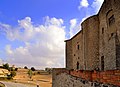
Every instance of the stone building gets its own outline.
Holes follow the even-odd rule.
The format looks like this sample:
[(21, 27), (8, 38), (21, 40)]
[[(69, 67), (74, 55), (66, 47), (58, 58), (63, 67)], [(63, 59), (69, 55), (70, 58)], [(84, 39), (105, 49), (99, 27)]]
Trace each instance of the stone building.
[(111, 70), (120, 69), (120, 0), (104, 0), (104, 2), (101, 7), (97, 15), (92, 16), (88, 18), (84, 21), (82, 22), (81, 27), (82, 29), (74, 36), (70, 39), (65, 41), (66, 43), (66, 67), (67, 69), (90, 70), (100, 69), (101, 70)]

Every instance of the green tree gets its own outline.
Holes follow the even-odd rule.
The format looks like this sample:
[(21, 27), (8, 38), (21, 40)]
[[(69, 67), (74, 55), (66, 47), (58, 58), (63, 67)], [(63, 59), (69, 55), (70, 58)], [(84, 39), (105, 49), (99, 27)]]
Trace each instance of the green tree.
[(10, 74), (10, 76), (9, 74), (7, 78), (10, 79), (14, 79), (12, 78), (16, 76), (16, 72), (15, 71), (11, 71)]
[(27, 65), (26, 67), (25, 65), (24, 69), (28, 69)]
[(15, 71), (18, 71), (18, 68), (15, 68)]
[(5, 64), (3, 64), (3, 68), (9, 70), (10, 70), (9, 64), (7, 63)]
[(35, 71), (35, 68), (33, 67), (30, 68), (32, 69), (30, 70)]
[(11, 71), (11, 75), (10, 73), (11, 77), (15, 77), (16, 76), (16, 72), (15, 71)]
[(30, 79), (31, 79), (33, 74), (31, 69), (30, 71), (29, 69), (28, 74)]

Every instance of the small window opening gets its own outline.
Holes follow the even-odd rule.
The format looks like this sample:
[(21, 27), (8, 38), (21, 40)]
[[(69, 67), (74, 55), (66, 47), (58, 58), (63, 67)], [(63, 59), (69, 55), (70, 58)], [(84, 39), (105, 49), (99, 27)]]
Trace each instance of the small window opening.
[(109, 19), (109, 26), (113, 24), (115, 21), (114, 15), (112, 15)]
[(102, 34), (104, 34), (104, 28), (102, 28)]
[(115, 33), (111, 33), (111, 38), (114, 34)]
[(77, 45), (77, 49), (79, 50), (79, 45)]
[(102, 56), (101, 59), (101, 70), (104, 70), (104, 56)]
[(77, 62), (77, 69), (79, 69), (79, 62)]

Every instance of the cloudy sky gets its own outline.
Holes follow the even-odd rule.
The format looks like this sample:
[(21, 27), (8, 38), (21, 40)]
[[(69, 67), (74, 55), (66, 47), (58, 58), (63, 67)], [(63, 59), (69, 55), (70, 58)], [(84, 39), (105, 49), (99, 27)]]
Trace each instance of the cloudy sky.
[(65, 67), (65, 45), (64, 40), (71, 38), (74, 35), (79, 31), (80, 31), (80, 23), (88, 17), (97, 13), (100, 8), (100, 7), (103, 2), (103, 0), (0, 0), (0, 52), (0, 58), (3, 62), (7, 62), (11, 64), (15, 64), (17, 66), (27, 66), (31, 67), (32, 66), (39, 69), (42, 69), (46, 67)]

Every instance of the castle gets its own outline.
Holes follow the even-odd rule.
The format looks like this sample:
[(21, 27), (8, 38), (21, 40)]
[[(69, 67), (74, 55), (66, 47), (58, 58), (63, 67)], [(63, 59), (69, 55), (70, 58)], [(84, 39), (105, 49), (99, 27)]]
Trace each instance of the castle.
[(66, 40), (66, 68), (70, 69), (89, 70), (99, 69), (102, 70), (107, 70), (120, 69), (120, 0), (105, 0), (98, 14), (90, 17), (88, 18), (81, 24), (82, 30), (70, 39), (68, 40)]
[[(97, 15), (92, 16), (83, 21), (81, 25), (81, 31), (80, 31), (74, 36), (70, 39), (65, 41), (66, 43), (66, 69), (69, 70), (95, 70), (99, 71), (114, 70), (120, 70), (120, 0), (104, 0), (104, 1)], [(62, 86), (60, 87), (65, 87), (63, 86)], [(71, 87), (73, 87), (72, 85)], [(83, 87), (82, 85), (81, 87)]]

